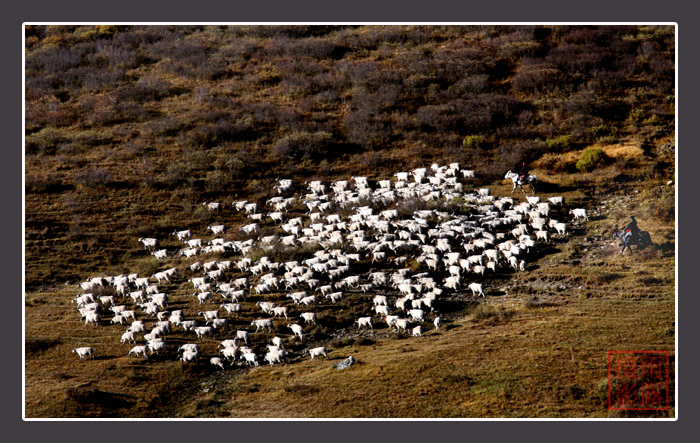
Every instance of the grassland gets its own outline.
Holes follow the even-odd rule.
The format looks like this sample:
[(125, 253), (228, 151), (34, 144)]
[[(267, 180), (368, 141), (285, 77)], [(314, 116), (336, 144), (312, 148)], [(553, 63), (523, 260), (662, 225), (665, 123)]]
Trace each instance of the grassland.
[[(26, 415), (32, 417), (582, 417), (673, 416), (675, 411), (634, 413), (607, 411), (607, 350), (667, 350), (675, 355), (675, 188), (672, 29), (661, 27), (348, 27), (344, 28), (100, 27), (39, 27), (28, 30), (27, 45), (25, 373)], [(262, 200), (276, 177), (331, 180), (364, 174), (378, 179), (414, 167), (458, 161), (477, 170), (477, 186), (489, 186), (495, 195), (510, 195), (510, 185), (499, 178), (525, 159), (543, 183), (540, 196), (564, 195), (570, 207), (587, 207), (592, 221), (574, 226), (568, 238), (542, 249), (525, 274), (504, 274), (492, 280), (497, 292), (484, 300), (455, 302), (442, 330), (411, 340), (380, 328), (373, 333), (335, 330), (331, 322), (353, 318), (355, 302), (349, 298), (342, 314), (322, 319), (310, 335), (310, 343), (325, 343), (332, 349), (330, 361), (301, 359), (282, 366), (217, 371), (205, 364), (189, 365), (163, 357), (149, 362), (125, 356), (130, 346), (118, 344), (122, 326), (84, 327), (70, 302), (77, 282), (93, 275), (113, 275), (128, 271), (150, 275), (161, 267), (136, 241), (141, 236), (168, 238), (174, 229), (203, 230), (218, 218), (201, 208), (202, 201)], [(611, 229), (626, 222), (632, 212), (656, 245), (633, 255), (618, 256)], [(575, 167), (586, 147), (600, 147), (607, 155), (587, 173)], [(77, 360), (70, 348), (91, 344), (99, 357), (89, 362)], [(183, 307), (191, 293), (185, 284), (167, 287)], [(331, 365), (352, 354), (359, 364), (337, 372)], [(236, 228), (246, 220), (228, 212), (225, 222)], [(204, 342), (204, 353), (215, 354), (216, 341)]]

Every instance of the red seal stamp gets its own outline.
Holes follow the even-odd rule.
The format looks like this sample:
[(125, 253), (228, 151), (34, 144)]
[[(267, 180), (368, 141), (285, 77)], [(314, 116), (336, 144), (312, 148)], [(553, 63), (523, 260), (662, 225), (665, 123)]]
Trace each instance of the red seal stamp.
[(668, 351), (608, 351), (608, 410), (669, 410), (669, 358)]

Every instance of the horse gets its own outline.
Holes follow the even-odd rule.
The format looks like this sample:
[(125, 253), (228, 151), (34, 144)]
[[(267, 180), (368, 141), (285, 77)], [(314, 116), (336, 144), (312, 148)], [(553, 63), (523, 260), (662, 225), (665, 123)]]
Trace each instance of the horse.
[(534, 194), (538, 182), (538, 179), (536, 175), (528, 175), (522, 180), (520, 180), (519, 174), (512, 172), (510, 169), (505, 175), (504, 179), (511, 179), (513, 183), (513, 193), (518, 186), (525, 193), (522, 184), (529, 184), (531, 187)]
[(627, 249), (632, 252), (631, 246), (636, 245), (639, 249), (643, 249), (652, 244), (653, 244), (650, 235), (647, 231), (639, 231), (637, 236), (630, 236), (625, 242), (624, 237), (624, 232), (620, 230), (616, 226), (613, 231), (613, 239), (619, 239), (622, 244), (622, 248), (619, 254), (623, 254), (625, 249)]

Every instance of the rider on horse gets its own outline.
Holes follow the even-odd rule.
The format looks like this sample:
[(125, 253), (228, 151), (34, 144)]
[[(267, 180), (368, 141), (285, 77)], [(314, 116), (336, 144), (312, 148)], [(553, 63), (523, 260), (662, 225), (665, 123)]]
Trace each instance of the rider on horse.
[(627, 243), (631, 238), (637, 238), (639, 233), (639, 229), (637, 225), (637, 222), (634, 215), (632, 215), (631, 220), (628, 224), (623, 231), (624, 232), (623, 237), (623, 242)]
[(521, 183), (524, 182), (525, 179), (527, 175), (527, 169), (526, 164), (523, 160), (519, 173), (519, 180)]

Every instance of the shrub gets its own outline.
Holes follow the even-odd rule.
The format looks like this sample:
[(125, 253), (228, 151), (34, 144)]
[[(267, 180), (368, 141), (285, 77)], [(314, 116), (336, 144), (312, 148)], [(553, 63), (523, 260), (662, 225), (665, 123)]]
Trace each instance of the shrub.
[(473, 310), (471, 312), (473, 320), (482, 322), (486, 325), (492, 326), (499, 323), (505, 323), (509, 321), (515, 313), (513, 311), (509, 311), (502, 307), (498, 308), (488, 305), (480, 304)]
[(75, 181), (77, 184), (85, 186), (89, 188), (91, 187), (108, 184), (111, 180), (111, 174), (109, 170), (101, 168), (94, 169), (88, 169), (80, 171), (75, 174)]
[(26, 144), (26, 154), (47, 154), (54, 153), (57, 145), (70, 139), (68, 132), (63, 129), (58, 129), (50, 127), (46, 127), (39, 131), (26, 136), (25, 140)]
[(27, 338), (25, 341), (25, 350), (26, 354), (32, 354), (45, 351), (61, 343), (60, 340), (55, 339), (37, 338)]
[(560, 173), (568, 171), (572, 165), (564, 160), (561, 155), (548, 153), (543, 156), (539, 161), (539, 166), (549, 171)]
[(477, 149), (482, 147), (484, 143), (484, 138), (480, 135), (470, 135), (463, 138), (462, 144), (465, 148), (472, 149)]
[(330, 133), (321, 131), (313, 133), (305, 132), (295, 132), (277, 141), (273, 146), (273, 151), (278, 157), (287, 158), (294, 160), (319, 158), (323, 156), (333, 144), (333, 137)]
[(541, 143), (540, 148), (547, 152), (561, 152), (565, 151), (570, 148), (570, 136), (565, 135), (554, 138), (549, 138)]
[(604, 160), (606, 156), (603, 150), (599, 148), (587, 147), (583, 152), (580, 159), (576, 164), (576, 168), (581, 172), (588, 172), (594, 169)]

